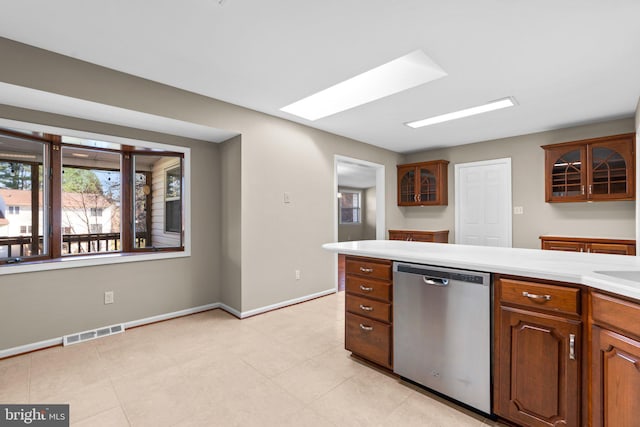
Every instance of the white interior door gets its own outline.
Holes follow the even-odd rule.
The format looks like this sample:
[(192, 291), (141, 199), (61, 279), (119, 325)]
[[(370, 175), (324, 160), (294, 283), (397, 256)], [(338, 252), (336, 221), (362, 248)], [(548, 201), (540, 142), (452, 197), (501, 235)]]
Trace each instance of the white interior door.
[(455, 165), (455, 243), (460, 244), (487, 246), (512, 247), (512, 229), (511, 158), (493, 160)]

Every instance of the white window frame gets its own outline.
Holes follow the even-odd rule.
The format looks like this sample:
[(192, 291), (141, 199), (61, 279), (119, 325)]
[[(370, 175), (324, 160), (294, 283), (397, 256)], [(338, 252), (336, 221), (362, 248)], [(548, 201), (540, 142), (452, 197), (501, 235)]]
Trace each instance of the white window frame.
[(96, 141), (100, 141), (179, 153), (183, 154), (182, 173), (183, 223), (184, 229), (183, 244), (184, 250), (180, 251), (124, 253), (112, 253), (96, 254), (85, 256), (64, 257), (50, 260), (39, 261), (35, 263), (23, 263), (7, 265), (0, 267), (0, 275), (14, 274), (72, 268), (166, 259), (191, 257), (191, 148), (102, 134), (12, 120), (0, 118), (0, 127), (23, 129), (28, 129), (32, 131), (76, 137)]

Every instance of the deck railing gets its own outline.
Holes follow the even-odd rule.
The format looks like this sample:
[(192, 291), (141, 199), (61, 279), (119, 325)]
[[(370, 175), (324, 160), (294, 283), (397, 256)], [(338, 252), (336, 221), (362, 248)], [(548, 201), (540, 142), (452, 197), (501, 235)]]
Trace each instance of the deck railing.
[[(117, 251), (121, 249), (120, 233), (89, 233), (85, 234), (64, 234), (62, 238), (62, 255)], [(0, 258), (24, 257), (33, 255), (32, 236), (16, 236), (8, 237), (0, 237)], [(135, 240), (135, 248), (143, 248), (146, 246), (146, 232), (137, 232)], [(38, 246), (42, 249), (43, 243), (43, 237), (39, 236)]]

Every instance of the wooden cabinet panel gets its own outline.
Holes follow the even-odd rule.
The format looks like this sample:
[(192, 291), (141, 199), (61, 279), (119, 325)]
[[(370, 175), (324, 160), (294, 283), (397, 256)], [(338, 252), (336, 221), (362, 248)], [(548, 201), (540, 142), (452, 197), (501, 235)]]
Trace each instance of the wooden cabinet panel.
[(389, 240), (417, 241), (424, 242), (448, 243), (448, 238), (449, 230), (427, 231), (419, 230), (389, 230)]
[(392, 266), (390, 262), (378, 261), (366, 258), (354, 257), (348, 256), (346, 259), (346, 275), (354, 275), (385, 280), (391, 280), (392, 271), (391, 270)]
[(391, 337), (391, 325), (347, 312), (345, 322), (346, 326), (345, 345), (346, 349), (375, 363), (379, 364), (388, 368), (392, 368), (391, 353), (392, 344)]
[(346, 292), (350, 294), (358, 294), (367, 297), (385, 301), (391, 301), (392, 297), (392, 286), (390, 283), (347, 275), (346, 280)]
[(595, 326), (593, 330), (592, 356), (594, 363), (592, 393), (592, 426), (597, 427), (605, 426), (616, 427), (634, 427), (639, 425), (638, 404), (640, 400), (640, 342), (614, 332)]
[(621, 244), (591, 243), (588, 248), (588, 252), (595, 253), (613, 254), (624, 255), (635, 255), (635, 247), (632, 251), (629, 247), (629, 245)]
[(575, 288), (537, 283), (512, 279), (502, 278), (499, 298), (501, 302), (510, 303), (526, 307), (538, 309), (553, 312), (559, 312), (569, 314), (580, 314), (580, 289)]
[(580, 349), (581, 325), (580, 321), (507, 307), (500, 307), (499, 343), (497, 364), (499, 382), (497, 385), (499, 389), (495, 410), (497, 414), (509, 420), (528, 426), (578, 426), (580, 417)]
[(579, 426), (581, 417), (581, 381), (582, 367), (581, 347), (582, 343), (581, 288), (535, 281), (531, 279), (495, 275), (494, 280), (495, 309), (494, 314), (495, 336), (494, 353), (494, 413), (521, 426)]
[(575, 237), (563, 236), (540, 236), (542, 250), (554, 250), (599, 253), (625, 255), (636, 255), (636, 242), (632, 239), (618, 239), (596, 238)]
[(570, 202), (620, 200), (633, 200), (635, 196), (635, 134), (631, 133), (543, 146), (545, 153), (545, 202)]
[(391, 305), (392, 304), (373, 300), (369, 298), (357, 297), (359, 296), (351, 295), (346, 300), (346, 310), (349, 312), (374, 319), (390, 323), (392, 320)]
[(372, 362), (389, 369), (393, 367), (393, 354), (392, 338), (393, 334), (392, 315), (392, 307), (393, 284), (392, 280), (391, 261), (364, 257), (348, 256), (346, 260), (345, 312), (345, 348), (357, 355)]
[(398, 188), (397, 192), (398, 196), (397, 202), (399, 206), (416, 206), (439, 205), (447, 205), (448, 201), (448, 161), (442, 160), (433, 161), (400, 165), (397, 166), (397, 182)]
[(605, 325), (610, 328), (640, 339), (640, 305), (632, 302), (597, 292), (591, 292), (592, 318), (594, 322), (600, 325)]

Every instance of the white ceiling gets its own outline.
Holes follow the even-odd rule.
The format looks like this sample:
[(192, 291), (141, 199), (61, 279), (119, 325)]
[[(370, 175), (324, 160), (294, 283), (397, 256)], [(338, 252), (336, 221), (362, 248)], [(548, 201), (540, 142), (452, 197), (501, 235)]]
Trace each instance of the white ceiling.
[(374, 187), (376, 186), (376, 169), (375, 167), (358, 164), (345, 161), (339, 161), (336, 165), (336, 169), (338, 180), (338, 186), (362, 189)]
[[(250, 0), (194, 0), (172, 1), (115, 0), (100, 2), (81, 0), (22, 0), (4, 5), (0, 18), (0, 36), (281, 117), (400, 152), (462, 144), (618, 118), (633, 116), (640, 92), (640, 0), (451, 0), (352, 0), (348, 1)], [(449, 74), (444, 78), (332, 116), (312, 122), (279, 111), (280, 107), (417, 49), (421, 49)], [(515, 96), (520, 106), (420, 129), (410, 129), (402, 123), (477, 105), (508, 96)]]

